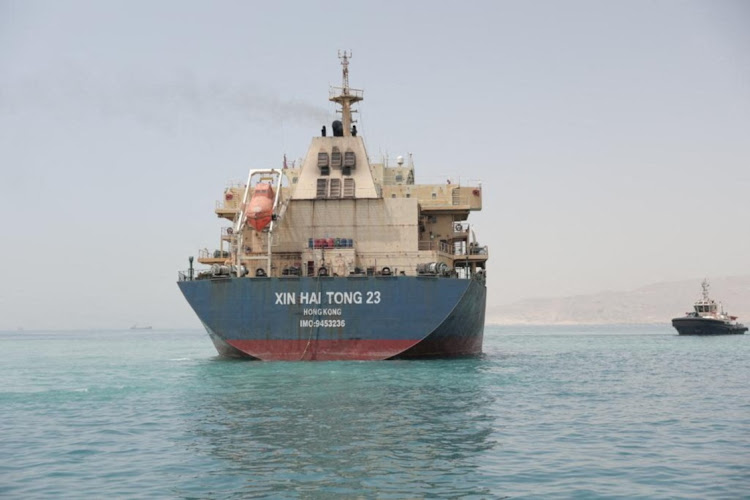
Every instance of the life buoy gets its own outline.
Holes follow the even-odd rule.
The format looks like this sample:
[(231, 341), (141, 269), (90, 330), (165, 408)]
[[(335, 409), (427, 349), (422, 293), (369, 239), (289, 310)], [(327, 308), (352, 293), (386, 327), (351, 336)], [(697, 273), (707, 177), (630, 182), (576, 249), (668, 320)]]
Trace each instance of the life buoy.
[(225, 200), (227, 201), (231, 201), (233, 198), (233, 193), (229, 192), (226, 192), (225, 195)]
[(318, 276), (328, 276), (328, 271), (326, 267), (320, 267), (318, 271)]
[(475, 189), (472, 191), (473, 195), (478, 196), (479, 196), (481, 192), (479, 189)]
[(381, 273), (382, 275), (389, 276), (391, 275), (391, 270), (388, 266), (382, 268)]

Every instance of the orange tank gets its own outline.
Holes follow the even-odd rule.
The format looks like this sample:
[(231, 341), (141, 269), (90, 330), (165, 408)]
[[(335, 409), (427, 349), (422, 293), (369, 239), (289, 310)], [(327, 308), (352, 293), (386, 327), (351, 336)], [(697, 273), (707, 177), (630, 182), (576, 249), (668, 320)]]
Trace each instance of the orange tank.
[(254, 189), (253, 195), (245, 211), (245, 215), (247, 219), (247, 223), (260, 232), (271, 222), (272, 218), (274, 195), (274, 191), (270, 183), (258, 183)]

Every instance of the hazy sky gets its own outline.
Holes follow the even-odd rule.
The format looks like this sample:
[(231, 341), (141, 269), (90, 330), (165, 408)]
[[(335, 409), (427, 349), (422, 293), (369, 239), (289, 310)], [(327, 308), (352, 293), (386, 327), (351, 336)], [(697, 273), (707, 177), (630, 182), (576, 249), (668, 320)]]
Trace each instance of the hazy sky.
[(414, 153), (417, 182), (482, 181), (485, 209), (472, 217), (480, 243), (490, 245), (489, 306), (534, 297), (630, 289), (658, 281), (750, 273), (750, 3), (743, 1), (306, 2), (66, 1), (0, 1), (0, 199), (1, 221), (0, 329), (126, 327), (136, 322), (161, 327), (200, 326), (175, 285), (177, 272), (200, 247), (216, 248), (222, 223), (212, 212), (228, 181), (243, 179), (249, 168), (280, 166), (284, 152), (292, 159), (304, 156), (311, 138), (334, 116), (327, 86), (341, 82), (337, 49), (352, 49), (350, 84), (366, 91), (358, 126), (372, 160)]

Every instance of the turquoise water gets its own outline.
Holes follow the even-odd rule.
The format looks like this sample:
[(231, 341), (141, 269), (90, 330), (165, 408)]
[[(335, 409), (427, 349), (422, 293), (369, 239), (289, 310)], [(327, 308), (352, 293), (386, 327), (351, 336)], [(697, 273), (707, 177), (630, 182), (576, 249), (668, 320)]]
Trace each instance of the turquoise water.
[(750, 335), (708, 338), (676, 336), (669, 326), (608, 327), (487, 327), (483, 357), (448, 361), (271, 363), (219, 360), (204, 331), (0, 332), (0, 369), (0, 497), (10, 498), (436, 498), (750, 498)]

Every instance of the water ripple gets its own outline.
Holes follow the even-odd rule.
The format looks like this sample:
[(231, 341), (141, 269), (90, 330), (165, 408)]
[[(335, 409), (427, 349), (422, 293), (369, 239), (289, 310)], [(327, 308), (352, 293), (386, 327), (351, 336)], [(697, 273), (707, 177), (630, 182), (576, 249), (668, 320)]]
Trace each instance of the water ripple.
[(5, 383), (0, 392), (0, 496), (14, 498), (99, 498), (103, 496), (181, 498), (737, 498), (750, 495), (750, 403), (748, 354), (750, 336), (707, 339), (680, 338), (665, 330), (632, 327), (488, 329), (485, 355), (472, 360), (370, 363), (256, 363), (218, 360), (204, 335), (196, 332), (154, 332), (129, 341), (126, 332), (113, 338), (97, 333), (26, 335), (2, 340), (8, 354), (0, 371)]

